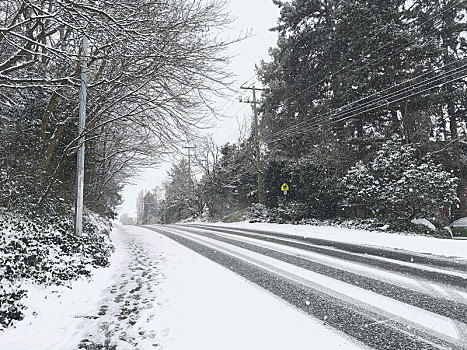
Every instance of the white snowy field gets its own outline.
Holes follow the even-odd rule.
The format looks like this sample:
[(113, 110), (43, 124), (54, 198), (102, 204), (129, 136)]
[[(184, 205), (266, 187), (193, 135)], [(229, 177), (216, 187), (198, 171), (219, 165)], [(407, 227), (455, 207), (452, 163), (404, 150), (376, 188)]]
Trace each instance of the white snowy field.
[[(29, 286), (29, 298), (25, 301), (29, 308), (25, 319), (0, 334), (0, 350), (45, 349), (50, 350), (75, 349), (86, 339), (93, 344), (102, 344), (107, 340), (118, 349), (165, 349), (169, 350), (252, 349), (360, 349), (366, 347), (291, 307), (287, 303), (222, 267), (159, 234), (143, 228), (117, 226), (111, 234), (117, 251), (112, 255), (110, 268), (97, 270), (90, 281), (76, 281), (72, 289)], [(135, 306), (134, 316), (122, 317), (122, 312), (130, 303)], [(281, 225), (281, 232), (286, 227)]]
[(243, 228), (254, 229), (306, 237), (318, 238), (332, 241), (352, 243), (356, 244), (395, 249), (413, 252), (423, 253), (449, 257), (455, 257), (467, 259), (467, 240), (462, 240), (442, 239), (416, 235), (400, 234), (354, 229), (325, 226), (299, 225), (283, 224), (256, 223), (245, 222), (229, 223), (216, 223), (215, 226), (224, 226), (232, 228)]

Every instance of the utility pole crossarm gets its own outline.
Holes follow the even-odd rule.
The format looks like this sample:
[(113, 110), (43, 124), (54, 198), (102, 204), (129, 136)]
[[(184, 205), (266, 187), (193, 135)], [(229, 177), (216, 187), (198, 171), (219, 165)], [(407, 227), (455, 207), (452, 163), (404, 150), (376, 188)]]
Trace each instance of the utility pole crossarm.
[(264, 88), (258, 88), (254, 86), (250, 87), (241, 86), (240, 89), (249, 90), (264, 91), (268, 90)]

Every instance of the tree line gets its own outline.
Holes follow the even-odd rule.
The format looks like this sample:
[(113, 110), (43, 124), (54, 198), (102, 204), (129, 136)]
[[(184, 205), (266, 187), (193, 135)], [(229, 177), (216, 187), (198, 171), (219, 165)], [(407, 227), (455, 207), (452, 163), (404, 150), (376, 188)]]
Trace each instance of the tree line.
[[(270, 49), (270, 60), (257, 64), (257, 76), (263, 87), (259, 110), (260, 116), (261, 169), (255, 167), (254, 133), (236, 144), (227, 144), (206, 153), (200, 163), (201, 175), (196, 178), (187, 176), (186, 194), (179, 196), (170, 184), (175, 184), (176, 175), (171, 176), (166, 191), (166, 203), (172, 205), (171, 222), (198, 214), (221, 220), (252, 205), (255, 211), (267, 211), (270, 219), (299, 221), (303, 219), (369, 218), (401, 224), (417, 218), (428, 218), (440, 226), (460, 216), (466, 216), (466, 128), (467, 26), (465, 1), (455, 0), (378, 0), (372, 1), (310, 0), (272, 1), (281, 9), (275, 30), (278, 35), (277, 46)], [(258, 170), (262, 176), (264, 204), (257, 206), (258, 191), (256, 180)], [(291, 188), (285, 197), (280, 188), (285, 181)], [(183, 164), (179, 163), (172, 170), (183, 173)], [(199, 145), (199, 150), (205, 150), (207, 145)]]
[[(126, 0), (109, 2), (97, 0), (76, 1), (40, 0), (0, 0), (0, 207), (10, 211), (23, 207), (71, 207), (75, 196), (74, 191), (76, 171), (75, 156), (78, 146), (86, 141), (85, 190), (85, 204), (88, 209), (108, 217), (114, 216), (116, 207), (121, 201), (120, 191), (140, 167), (157, 165), (183, 141), (209, 120), (211, 111), (209, 100), (229, 85), (230, 77), (226, 67), (228, 61), (227, 46), (240, 39), (228, 39), (218, 34), (231, 23), (224, 2), (219, 0), (198, 1), (180, 0)], [(87, 122), (85, 130), (79, 135), (77, 126), (81, 65), (83, 59), (87, 61)], [(89, 54), (83, 58), (82, 39), (84, 35), (89, 40)]]

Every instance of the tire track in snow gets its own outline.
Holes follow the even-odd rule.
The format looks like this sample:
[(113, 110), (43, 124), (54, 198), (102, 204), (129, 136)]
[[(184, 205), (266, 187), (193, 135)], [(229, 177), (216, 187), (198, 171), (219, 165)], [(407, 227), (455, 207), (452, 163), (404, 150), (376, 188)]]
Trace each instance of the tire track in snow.
[(241, 260), (223, 252), (204, 245), (186, 237), (161, 228), (150, 228), (155, 231), (159, 232), (206, 257), (226, 267), (275, 294), (302, 310), (321, 320), (325, 323), (351, 336), (369, 346), (380, 349), (466, 349), (458, 344), (449, 342), (406, 324), (401, 323), (396, 320), (388, 319), (386, 315), (362, 309), (358, 306), (322, 292), (296, 281), (259, 267), (249, 262)]
[[(262, 231), (239, 229), (227, 229), (214, 226), (212, 228), (207, 225), (187, 225), (181, 227), (199, 227), (207, 230), (220, 232), (243, 237), (247, 237), (297, 248), (362, 264), (376, 267), (414, 277), (418, 279), (423, 279), (436, 282), (439, 282), (463, 289), (467, 289), (467, 263), (460, 261), (454, 261), (433, 257), (433, 261), (426, 257), (419, 254), (411, 254), (355, 245), (346, 243), (336, 242), (317, 239), (304, 238), (275, 233), (263, 232), (264, 235), (257, 234)], [(456, 270), (451, 274), (449, 270), (447, 272), (428, 269), (437, 267)], [(425, 269), (421, 266), (415, 265), (416, 263), (420, 264), (431, 265)], [(340, 249), (348, 249), (350, 253)], [(318, 246), (314, 244), (320, 244), (325, 246)], [(396, 262), (400, 258), (401, 263)], [(407, 263), (413, 264), (408, 266)], [(391, 254), (395, 254), (394, 258)], [(464, 276), (457, 275), (458, 273)]]
[(406, 262), (442, 268), (447, 269), (451, 269), (464, 272), (467, 271), (467, 261), (460, 259), (452, 259), (436, 256), (436, 255), (402, 251), (395, 249), (377, 247), (352, 243), (342, 242), (310, 237), (306, 237), (256, 229), (236, 228), (232, 228), (223, 226), (196, 224), (183, 225), (184, 226), (199, 227), (211, 230), (215, 230), (226, 233), (237, 234), (240, 232), (246, 233), (255, 234), (257, 238), (262, 237), (272, 237), (286, 239), (291, 239), (320, 246), (324, 246), (358, 254), (362, 254), (369, 255)]
[(461, 321), (467, 320), (467, 305), (465, 304), (445, 299), (437, 292), (438, 297), (422, 293), (398, 286), (394, 284), (382, 281), (350, 272), (321, 263), (315, 262), (309, 259), (282, 252), (226, 237), (220, 237), (208, 232), (202, 232), (184, 227), (183, 230), (214, 239), (262, 254), (306, 269), (335, 279), (391, 298), (413, 306)]

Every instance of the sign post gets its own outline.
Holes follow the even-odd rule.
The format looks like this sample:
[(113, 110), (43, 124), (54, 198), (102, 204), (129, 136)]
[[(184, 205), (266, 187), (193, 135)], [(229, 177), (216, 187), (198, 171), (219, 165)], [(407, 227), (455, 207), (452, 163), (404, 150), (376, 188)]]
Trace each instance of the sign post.
[(284, 194), (284, 196), (287, 196), (287, 193), (289, 189), (289, 187), (287, 183), (283, 183), (281, 187), (281, 190)]

